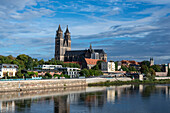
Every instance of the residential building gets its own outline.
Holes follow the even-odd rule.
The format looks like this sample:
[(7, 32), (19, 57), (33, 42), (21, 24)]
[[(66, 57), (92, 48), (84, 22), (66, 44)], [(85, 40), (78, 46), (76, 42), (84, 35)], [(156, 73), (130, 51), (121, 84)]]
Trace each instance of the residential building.
[(133, 67), (137, 70), (139, 71), (140, 69), (140, 62), (132, 61), (126, 60), (122, 60), (121, 62), (123, 66), (129, 67)]
[(14, 64), (0, 64), (0, 78), (7, 76), (10, 76), (11, 77), (16, 75), (17, 70), (18, 66)]
[(56, 70), (60, 71), (58, 72), (62, 72), (62, 73), (67, 75), (71, 77), (69, 78), (75, 78), (79, 77), (80, 73), (79, 75), (80, 69), (81, 68), (75, 68), (67, 67), (64, 67), (60, 68), (56, 68)]
[(35, 72), (38, 72), (38, 76), (39, 75), (43, 76), (47, 73), (51, 74), (53, 76), (55, 74), (61, 75), (62, 74), (66, 74), (72, 78), (79, 77), (79, 74), (80, 68), (76, 68), (66, 67), (62, 67), (62, 65), (40, 65), (34, 69), (40, 69)]
[(38, 67), (34, 67), (34, 69), (38, 69), (47, 70), (54, 70), (56, 68), (62, 68), (62, 65), (38, 65)]
[(126, 60), (123, 60), (121, 61), (122, 65), (129, 67), (131, 64), (136, 65), (140, 65), (140, 63), (139, 62)]
[(114, 72), (115, 70), (115, 63), (112, 61), (108, 62), (102, 62), (101, 65), (101, 70), (104, 72)]

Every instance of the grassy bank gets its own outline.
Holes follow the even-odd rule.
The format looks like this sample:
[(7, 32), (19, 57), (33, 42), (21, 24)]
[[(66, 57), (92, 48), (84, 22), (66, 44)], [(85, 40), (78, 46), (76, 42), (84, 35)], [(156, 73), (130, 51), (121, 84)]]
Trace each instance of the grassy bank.
[(116, 85), (120, 85), (135, 84), (170, 84), (170, 79), (166, 80), (155, 80), (151, 81), (147, 80), (141, 81), (137, 80), (129, 81), (114, 81), (110, 82), (110, 81), (95, 83), (89, 83), (88, 86), (105, 86)]

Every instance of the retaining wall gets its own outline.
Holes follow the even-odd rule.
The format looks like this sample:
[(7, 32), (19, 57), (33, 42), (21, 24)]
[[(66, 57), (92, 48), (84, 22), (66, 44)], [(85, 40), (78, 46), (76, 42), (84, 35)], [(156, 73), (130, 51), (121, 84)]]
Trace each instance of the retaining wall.
[(0, 81), (0, 92), (15, 91), (20, 91), (35, 90), (48, 89), (57, 88), (61, 88), (82, 86), (86, 86), (90, 83), (104, 82), (109, 81), (129, 81), (132, 79), (130, 78), (124, 77), (126, 78), (110, 78), (112, 79), (104, 78), (96, 78), (80, 79), (60, 79), (56, 80), (52, 79), (48, 80), (30, 80), (14, 81)]
[(55, 88), (66, 87), (82, 86), (86, 86), (86, 80), (84, 79), (62, 79), (58, 80), (29, 80), (23, 81), (25, 80), (21, 81), (1, 81), (0, 84), (0, 92), (13, 91), (21, 91), (30, 90), (45, 89)]

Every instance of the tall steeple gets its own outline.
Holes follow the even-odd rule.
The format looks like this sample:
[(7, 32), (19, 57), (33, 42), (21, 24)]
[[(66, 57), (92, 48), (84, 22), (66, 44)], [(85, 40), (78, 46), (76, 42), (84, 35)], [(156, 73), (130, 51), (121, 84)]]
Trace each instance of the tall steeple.
[(90, 42), (90, 50), (92, 50), (92, 46)]
[(70, 33), (68, 29), (68, 24), (65, 32), (66, 33)]
[(60, 26), (60, 23), (58, 29), (56, 32), (56, 38), (63, 38), (63, 32)]
[(57, 31), (59, 32), (63, 32), (60, 26), (60, 23)]

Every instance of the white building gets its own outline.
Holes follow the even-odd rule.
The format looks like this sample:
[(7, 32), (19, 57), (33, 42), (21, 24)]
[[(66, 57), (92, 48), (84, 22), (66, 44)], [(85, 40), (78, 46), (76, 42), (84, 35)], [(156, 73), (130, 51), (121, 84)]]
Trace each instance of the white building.
[(15, 76), (15, 75), (17, 71), (18, 66), (14, 64), (0, 64), (0, 78), (4, 77), (5, 76), (11, 76), (9, 77)]
[(115, 70), (115, 63), (112, 61), (108, 62), (102, 62), (101, 65), (101, 70), (104, 72), (114, 72)]
[(71, 77), (69, 78), (74, 78), (79, 77), (80, 73), (79, 75), (80, 69), (81, 68), (72, 68), (68, 67), (65, 67), (61, 68), (57, 68), (55, 69), (63, 72), (63, 74), (67, 74), (67, 75)]
[(37, 65), (39, 66), (34, 68), (36, 68), (46, 70), (54, 70), (56, 68), (62, 68), (62, 65)]

